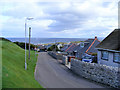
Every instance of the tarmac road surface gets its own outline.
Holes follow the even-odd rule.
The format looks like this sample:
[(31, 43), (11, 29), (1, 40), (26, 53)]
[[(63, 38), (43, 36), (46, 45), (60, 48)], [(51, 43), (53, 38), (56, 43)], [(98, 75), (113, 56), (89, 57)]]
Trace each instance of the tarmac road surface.
[(65, 66), (63, 65), (57, 60), (48, 55), (48, 53), (46, 52), (42, 52), (38, 53), (38, 60), (36, 65), (35, 74), (34, 72), (35, 76), (35, 79), (45, 88), (105, 88), (106, 86), (102, 84), (97, 83), (83, 78), (77, 75), (70, 70)]

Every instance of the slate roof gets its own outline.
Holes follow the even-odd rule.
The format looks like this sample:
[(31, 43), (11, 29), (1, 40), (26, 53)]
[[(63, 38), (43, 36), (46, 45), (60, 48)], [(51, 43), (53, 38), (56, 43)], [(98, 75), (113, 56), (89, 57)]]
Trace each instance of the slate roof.
[(73, 51), (76, 46), (76, 44), (72, 43), (74, 44), (70, 45), (66, 51), (67, 52), (73, 52)]
[(92, 53), (90, 52), (94, 53), (97, 53), (97, 49), (95, 47), (101, 42), (97, 40), (94, 42), (94, 43), (87, 52), (88, 53)]
[(68, 45), (64, 45), (64, 47), (60, 49), (63, 51), (65, 51), (68, 47)]
[(97, 48), (108, 49), (113, 50), (120, 51), (120, 29), (116, 29), (110, 33), (100, 44), (95, 47)]
[(39, 45), (38, 44), (38, 48), (41, 49), (45, 49), (45, 46)]
[(96, 36), (95, 39), (89, 39), (84, 42), (87, 42), (83, 48), (78, 50), (78, 52), (83, 53), (97, 53), (97, 50), (95, 48), (100, 42), (97, 38)]
[(80, 50), (78, 49), (82, 49), (83, 48), (79, 45), (81, 44), (77, 45), (75, 45), (77, 46), (73, 48), (73, 50), (74, 52)]
[(48, 48), (47, 49), (53, 45), (49, 44), (44, 46), (46, 47), (44, 48)]

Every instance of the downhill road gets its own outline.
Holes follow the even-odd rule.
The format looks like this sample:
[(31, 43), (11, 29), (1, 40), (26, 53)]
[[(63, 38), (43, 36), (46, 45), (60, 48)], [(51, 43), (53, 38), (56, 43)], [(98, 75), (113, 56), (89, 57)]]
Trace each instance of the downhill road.
[(35, 79), (45, 88), (105, 88), (106, 86), (97, 83), (83, 78), (79, 76), (78, 76), (75, 74), (73, 72), (63, 65), (57, 60), (48, 55), (46, 52), (40, 52), (38, 56), (38, 59), (35, 71)]

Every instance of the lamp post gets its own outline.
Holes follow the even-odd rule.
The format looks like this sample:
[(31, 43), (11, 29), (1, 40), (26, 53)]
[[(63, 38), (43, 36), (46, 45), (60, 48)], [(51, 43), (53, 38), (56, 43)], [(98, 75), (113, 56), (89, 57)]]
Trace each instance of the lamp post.
[(31, 32), (31, 27), (29, 27), (29, 61), (30, 59), (30, 44)]
[(27, 24), (27, 20), (32, 20), (34, 18), (26, 18), (25, 21), (25, 70), (27, 70), (27, 66), (26, 57), (26, 40), (27, 42), (26, 37), (26, 32)]

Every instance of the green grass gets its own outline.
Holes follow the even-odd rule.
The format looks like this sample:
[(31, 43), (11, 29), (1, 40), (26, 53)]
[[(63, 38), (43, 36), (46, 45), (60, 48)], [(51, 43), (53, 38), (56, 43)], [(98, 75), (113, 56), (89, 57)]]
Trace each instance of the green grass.
[[(35, 57), (35, 52), (33, 51), (31, 51), (31, 60), (29, 60), (27, 59), (28, 68), (26, 71), (24, 68), (24, 61), (25, 53), (24, 49), (20, 48), (20, 47), (13, 43), (8, 41), (0, 40), (0, 44), (2, 41), (2, 88), (42, 88), (42, 86), (35, 80), (34, 76), (34, 72), (37, 60), (37, 57)], [(28, 50), (27, 52), (27, 58), (28, 56)]]
[(2, 49), (1, 46), (2, 48), (2, 43), (0, 41), (0, 90), (2, 89)]

